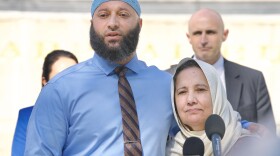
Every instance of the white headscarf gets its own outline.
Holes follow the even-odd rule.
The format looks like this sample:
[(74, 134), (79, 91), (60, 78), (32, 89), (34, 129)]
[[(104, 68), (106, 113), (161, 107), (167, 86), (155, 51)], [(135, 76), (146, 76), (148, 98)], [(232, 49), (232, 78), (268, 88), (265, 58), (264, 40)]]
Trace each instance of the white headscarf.
[[(227, 99), (226, 93), (223, 86), (221, 81), (214, 67), (209, 64), (199, 60), (195, 60), (201, 68), (208, 82), (210, 89), (213, 107), (213, 114), (218, 114), (224, 121), (226, 129), (224, 136), (221, 142), (222, 151), (222, 155), (226, 155), (238, 139), (244, 134), (248, 133), (248, 131), (243, 129), (240, 122), (241, 118), (238, 112), (234, 111), (231, 105)], [(177, 133), (173, 140), (168, 143), (167, 150), (167, 155), (173, 156), (178, 155), (182, 155), (182, 151), (183, 145), (186, 139), (190, 137), (196, 137), (200, 138), (203, 142), (205, 147), (205, 151), (204, 156), (208, 156), (213, 155), (212, 147), (212, 143), (207, 137), (205, 131), (191, 131), (184, 126), (179, 119), (179, 115), (176, 113), (174, 99), (174, 83), (172, 80), (171, 89), (172, 106), (175, 118), (179, 126), (181, 131)], [(177, 69), (184, 63), (193, 59), (189, 58), (185, 58), (178, 64)]]

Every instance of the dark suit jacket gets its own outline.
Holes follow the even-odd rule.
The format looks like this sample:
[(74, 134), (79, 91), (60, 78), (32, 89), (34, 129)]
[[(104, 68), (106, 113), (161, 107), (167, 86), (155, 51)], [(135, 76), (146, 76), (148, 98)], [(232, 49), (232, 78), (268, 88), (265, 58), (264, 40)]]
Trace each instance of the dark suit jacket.
[(23, 156), (24, 154), (26, 139), (26, 132), (28, 123), (33, 107), (33, 106), (25, 108), (24, 108), (19, 111), (19, 113), (18, 118), (14, 135), (12, 146), (12, 156)]
[(276, 133), (276, 127), (270, 99), (268, 91), (263, 74), (260, 71), (252, 69), (224, 59), (225, 79), (227, 94), (228, 99), (232, 105), (233, 109), (239, 112), (243, 120), (246, 120), (263, 124), (271, 130)]
[[(246, 67), (230, 61), (224, 59), (225, 76), (225, 80), (227, 93), (227, 97), (229, 101), (232, 105), (233, 109), (239, 112), (243, 120), (247, 120), (253, 122), (260, 123), (264, 125), (276, 134), (276, 127), (270, 99), (263, 74), (260, 71)], [(171, 68), (167, 69), (168, 73), (174, 74), (176, 70), (176, 65), (172, 65)]]

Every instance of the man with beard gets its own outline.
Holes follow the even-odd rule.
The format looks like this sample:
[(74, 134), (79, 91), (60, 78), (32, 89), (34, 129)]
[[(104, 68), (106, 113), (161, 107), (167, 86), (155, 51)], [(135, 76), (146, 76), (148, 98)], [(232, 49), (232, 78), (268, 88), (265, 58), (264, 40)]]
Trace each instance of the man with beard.
[[(90, 43), (95, 52), (94, 57), (59, 74), (51, 80), (48, 83), (42, 90), (37, 100), (28, 125), (27, 142), (25, 152), (26, 155), (83, 155), (110, 156), (133, 155), (161, 156), (165, 155), (165, 148), (168, 135), (173, 129), (177, 127), (174, 121), (171, 105), (170, 89), (171, 75), (165, 72), (160, 71), (157, 67), (153, 66), (148, 67), (143, 61), (138, 60), (136, 50), (140, 31), (142, 26), (141, 11), (139, 4), (137, 0), (94, 0), (91, 7), (91, 13), (92, 17), (90, 31)], [(118, 91), (118, 84), (119, 78), (117, 70), (119, 66), (126, 69), (125, 76), (131, 87), (133, 96), (131, 102), (134, 96), (136, 111), (136, 115), (131, 113), (132, 111), (125, 112), (129, 115), (137, 118), (138, 125), (131, 129), (125, 125), (127, 120), (123, 119), (123, 107), (120, 99), (124, 99)], [(129, 133), (133, 135), (135, 129), (140, 129), (135, 140), (125, 140), (126, 128), (128, 128)]]

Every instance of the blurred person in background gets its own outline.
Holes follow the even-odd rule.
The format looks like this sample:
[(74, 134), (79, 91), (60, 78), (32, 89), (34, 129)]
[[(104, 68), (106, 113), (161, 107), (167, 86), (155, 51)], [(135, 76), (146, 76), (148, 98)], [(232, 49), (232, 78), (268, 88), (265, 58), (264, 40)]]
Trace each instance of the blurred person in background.
[[(45, 59), (43, 64), (42, 81), (41, 79), (42, 85), (42, 87), (52, 78), (58, 73), (67, 68), (78, 63), (78, 60), (75, 55), (68, 51), (62, 50), (55, 50), (51, 52), (45, 57)], [(28, 122), (29, 119), (33, 108), (33, 106), (32, 106), (21, 109), (20, 109), (17, 122), (12, 145), (12, 156), (23, 156), (24, 154), (25, 145), (26, 141), (26, 133)]]

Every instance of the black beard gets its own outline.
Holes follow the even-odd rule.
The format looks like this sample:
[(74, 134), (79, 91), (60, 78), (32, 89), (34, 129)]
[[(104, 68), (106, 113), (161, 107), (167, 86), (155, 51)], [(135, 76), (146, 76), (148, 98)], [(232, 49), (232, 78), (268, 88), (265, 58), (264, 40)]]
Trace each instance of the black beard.
[(90, 44), (92, 48), (97, 54), (103, 58), (112, 62), (117, 62), (125, 60), (128, 57), (135, 51), (138, 43), (140, 30), (140, 26), (138, 23), (132, 30), (127, 33), (127, 35), (123, 36), (123, 38), (120, 42), (120, 46), (111, 48), (107, 46), (104, 40), (104, 37), (98, 35), (94, 28), (92, 24), (91, 23), (90, 32)]

